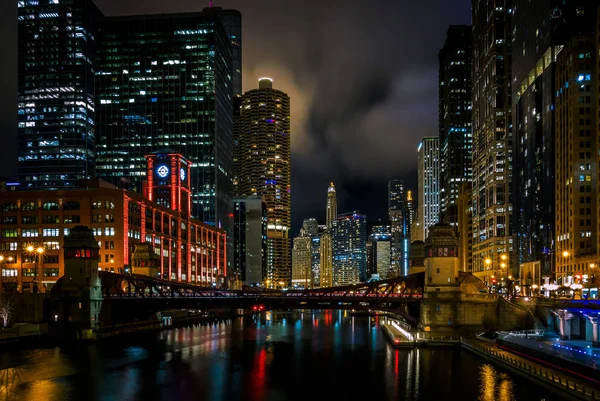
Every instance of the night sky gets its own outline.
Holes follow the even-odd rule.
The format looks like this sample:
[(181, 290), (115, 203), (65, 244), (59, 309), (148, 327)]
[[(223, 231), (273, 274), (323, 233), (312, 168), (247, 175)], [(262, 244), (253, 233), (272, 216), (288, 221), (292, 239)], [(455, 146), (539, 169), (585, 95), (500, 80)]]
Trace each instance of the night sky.
[[(437, 53), (443, 43), (448, 25), (470, 23), (470, 0), (372, 0), (363, 2), (342, 0), (214, 0), (214, 6), (239, 9), (243, 17), (243, 91), (256, 88), (258, 76), (271, 76), (275, 86), (291, 96), (292, 140), (292, 211), (294, 235), (305, 217), (314, 217), (323, 222), (328, 182), (334, 181), (338, 190), (338, 212), (358, 210), (368, 215), (370, 221), (387, 218), (387, 181), (392, 178), (403, 178), (409, 187), (416, 190), (416, 148), (420, 138), (437, 134)], [(1, 60), (0, 119), (0, 174), (8, 174), (16, 178), (17, 152), (16, 94), (17, 70), (17, 0), (1, 0), (0, 5)], [(208, 5), (208, 0), (95, 0), (98, 7), (107, 15), (142, 14), (199, 11)]]

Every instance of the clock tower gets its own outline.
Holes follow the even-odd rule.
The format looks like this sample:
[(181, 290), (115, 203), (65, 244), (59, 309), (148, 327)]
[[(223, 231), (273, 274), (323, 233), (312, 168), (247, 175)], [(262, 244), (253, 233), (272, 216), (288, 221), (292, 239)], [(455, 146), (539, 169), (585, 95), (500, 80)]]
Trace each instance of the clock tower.
[(148, 199), (157, 203), (167, 208), (181, 213), (181, 217), (189, 218), (191, 209), (191, 192), (190, 183), (191, 163), (180, 154), (170, 150), (163, 150), (145, 156), (147, 161), (147, 193)]

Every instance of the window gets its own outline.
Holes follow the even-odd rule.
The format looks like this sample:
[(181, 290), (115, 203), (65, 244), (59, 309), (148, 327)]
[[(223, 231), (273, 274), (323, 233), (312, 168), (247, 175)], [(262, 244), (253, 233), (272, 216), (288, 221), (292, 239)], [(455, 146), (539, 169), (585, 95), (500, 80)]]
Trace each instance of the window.
[(25, 277), (35, 277), (36, 275), (36, 270), (38, 269), (32, 268), (25, 268), (21, 270), (23, 271), (22, 275)]
[(0, 251), (16, 251), (17, 249), (18, 243), (16, 242), (3, 242), (1, 243), (0, 244)]
[(2, 205), (2, 211), (4, 212), (13, 211), (17, 211), (18, 209), (17, 204), (15, 203), (6, 203)]
[(4, 216), (2, 219), (2, 224), (17, 224), (17, 217), (15, 216)]
[(103, 202), (101, 201), (94, 201), (92, 204), (92, 209), (101, 209), (103, 206)]
[(58, 228), (45, 228), (44, 227), (42, 236), (47, 237), (56, 237), (60, 236), (60, 229)]
[(73, 201), (69, 201), (64, 204), (63, 207), (64, 210), (80, 210), (80, 204), (77, 202)]
[(44, 268), (44, 276), (47, 277), (58, 277), (59, 273), (59, 269), (57, 268)]
[(37, 224), (37, 216), (33, 215), (35, 216), (22, 216), (22, 223), (25, 224)]
[(114, 236), (115, 234), (115, 228), (113, 227), (105, 227), (104, 231), (104, 235), (107, 236)]
[(43, 245), (46, 250), (59, 250), (59, 242), (55, 241), (51, 241), (49, 242), (43, 242)]
[(42, 209), (45, 210), (59, 210), (59, 204), (54, 202), (46, 202), (45, 204), (44, 202)]
[(43, 262), (44, 264), (48, 263), (51, 264), (55, 264), (59, 263), (59, 255), (57, 254), (44, 254), (43, 257)]
[(68, 224), (73, 223), (80, 223), (80, 215), (65, 215), (64, 218), (64, 223)]
[(37, 228), (35, 229), (22, 229), (22, 237), (26, 238), (33, 237), (38, 237), (38, 230)]
[(42, 223), (47, 224), (58, 224), (60, 223), (60, 219), (58, 215), (46, 215), (42, 216)]
[(22, 205), (22, 210), (25, 211), (36, 211), (37, 209), (35, 202), (27, 202)]

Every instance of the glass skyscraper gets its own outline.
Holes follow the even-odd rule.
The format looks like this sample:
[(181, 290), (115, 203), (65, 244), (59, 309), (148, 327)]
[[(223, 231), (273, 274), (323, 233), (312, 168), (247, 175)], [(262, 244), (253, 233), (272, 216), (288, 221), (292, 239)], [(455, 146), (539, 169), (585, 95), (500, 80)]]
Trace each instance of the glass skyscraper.
[(94, 70), (93, 66), (96, 44), (93, 32), (97, 21), (102, 15), (91, 0), (65, 0), (57, 1), (39, 0), (18, 1), (18, 85), (19, 179), (25, 188), (59, 189), (73, 187), (77, 180), (94, 177), (95, 140), (94, 127), (95, 110), (94, 87)]
[(449, 26), (445, 43), (439, 54), (439, 118), (440, 162), (440, 210), (442, 222), (456, 226), (458, 221), (457, 202), (459, 184), (464, 181), (470, 182), (472, 178), (472, 141), (471, 118), (471, 69), (472, 49), (471, 26), (463, 25)]
[(386, 273), (386, 278), (388, 275), (399, 275), (403, 276), (408, 274), (408, 256), (410, 233), (410, 228), (407, 201), (403, 180), (390, 180), (388, 186), (388, 213), (391, 225), (391, 271)]
[(355, 284), (359, 282), (365, 282), (367, 279), (367, 257), (366, 252), (367, 230), (367, 216), (354, 211), (354, 213), (339, 214), (337, 219), (333, 224), (331, 229), (333, 256), (333, 285), (344, 285)]
[(98, 28), (95, 86), (98, 146), (97, 176), (115, 184), (140, 191), (145, 178), (144, 155), (165, 148), (181, 153), (193, 163), (191, 176), (193, 215), (208, 224), (225, 228), (231, 236), (233, 207), (231, 196), (233, 151), (232, 126), (232, 55), (228, 37), (220, 21), (218, 12), (208, 9), (200, 13), (149, 15), (105, 18)]

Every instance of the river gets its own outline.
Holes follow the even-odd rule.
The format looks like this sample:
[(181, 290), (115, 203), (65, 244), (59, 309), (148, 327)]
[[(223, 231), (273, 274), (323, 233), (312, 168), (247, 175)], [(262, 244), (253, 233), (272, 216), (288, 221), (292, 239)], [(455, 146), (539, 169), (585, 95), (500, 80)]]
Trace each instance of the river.
[(343, 311), (301, 311), (295, 312), (265, 312), (259, 319), (243, 318), (158, 332), (145, 332), (134, 337), (105, 340), (88, 345), (12, 349), (6, 345), (0, 345), (0, 400), (205, 400), (209, 401), (230, 400), (399, 400), (414, 401), (418, 400), (557, 401), (561, 399), (529, 381), (488, 363), (476, 356), (456, 348), (428, 348), (395, 350), (389, 346), (378, 327), (376, 318), (354, 317)]

